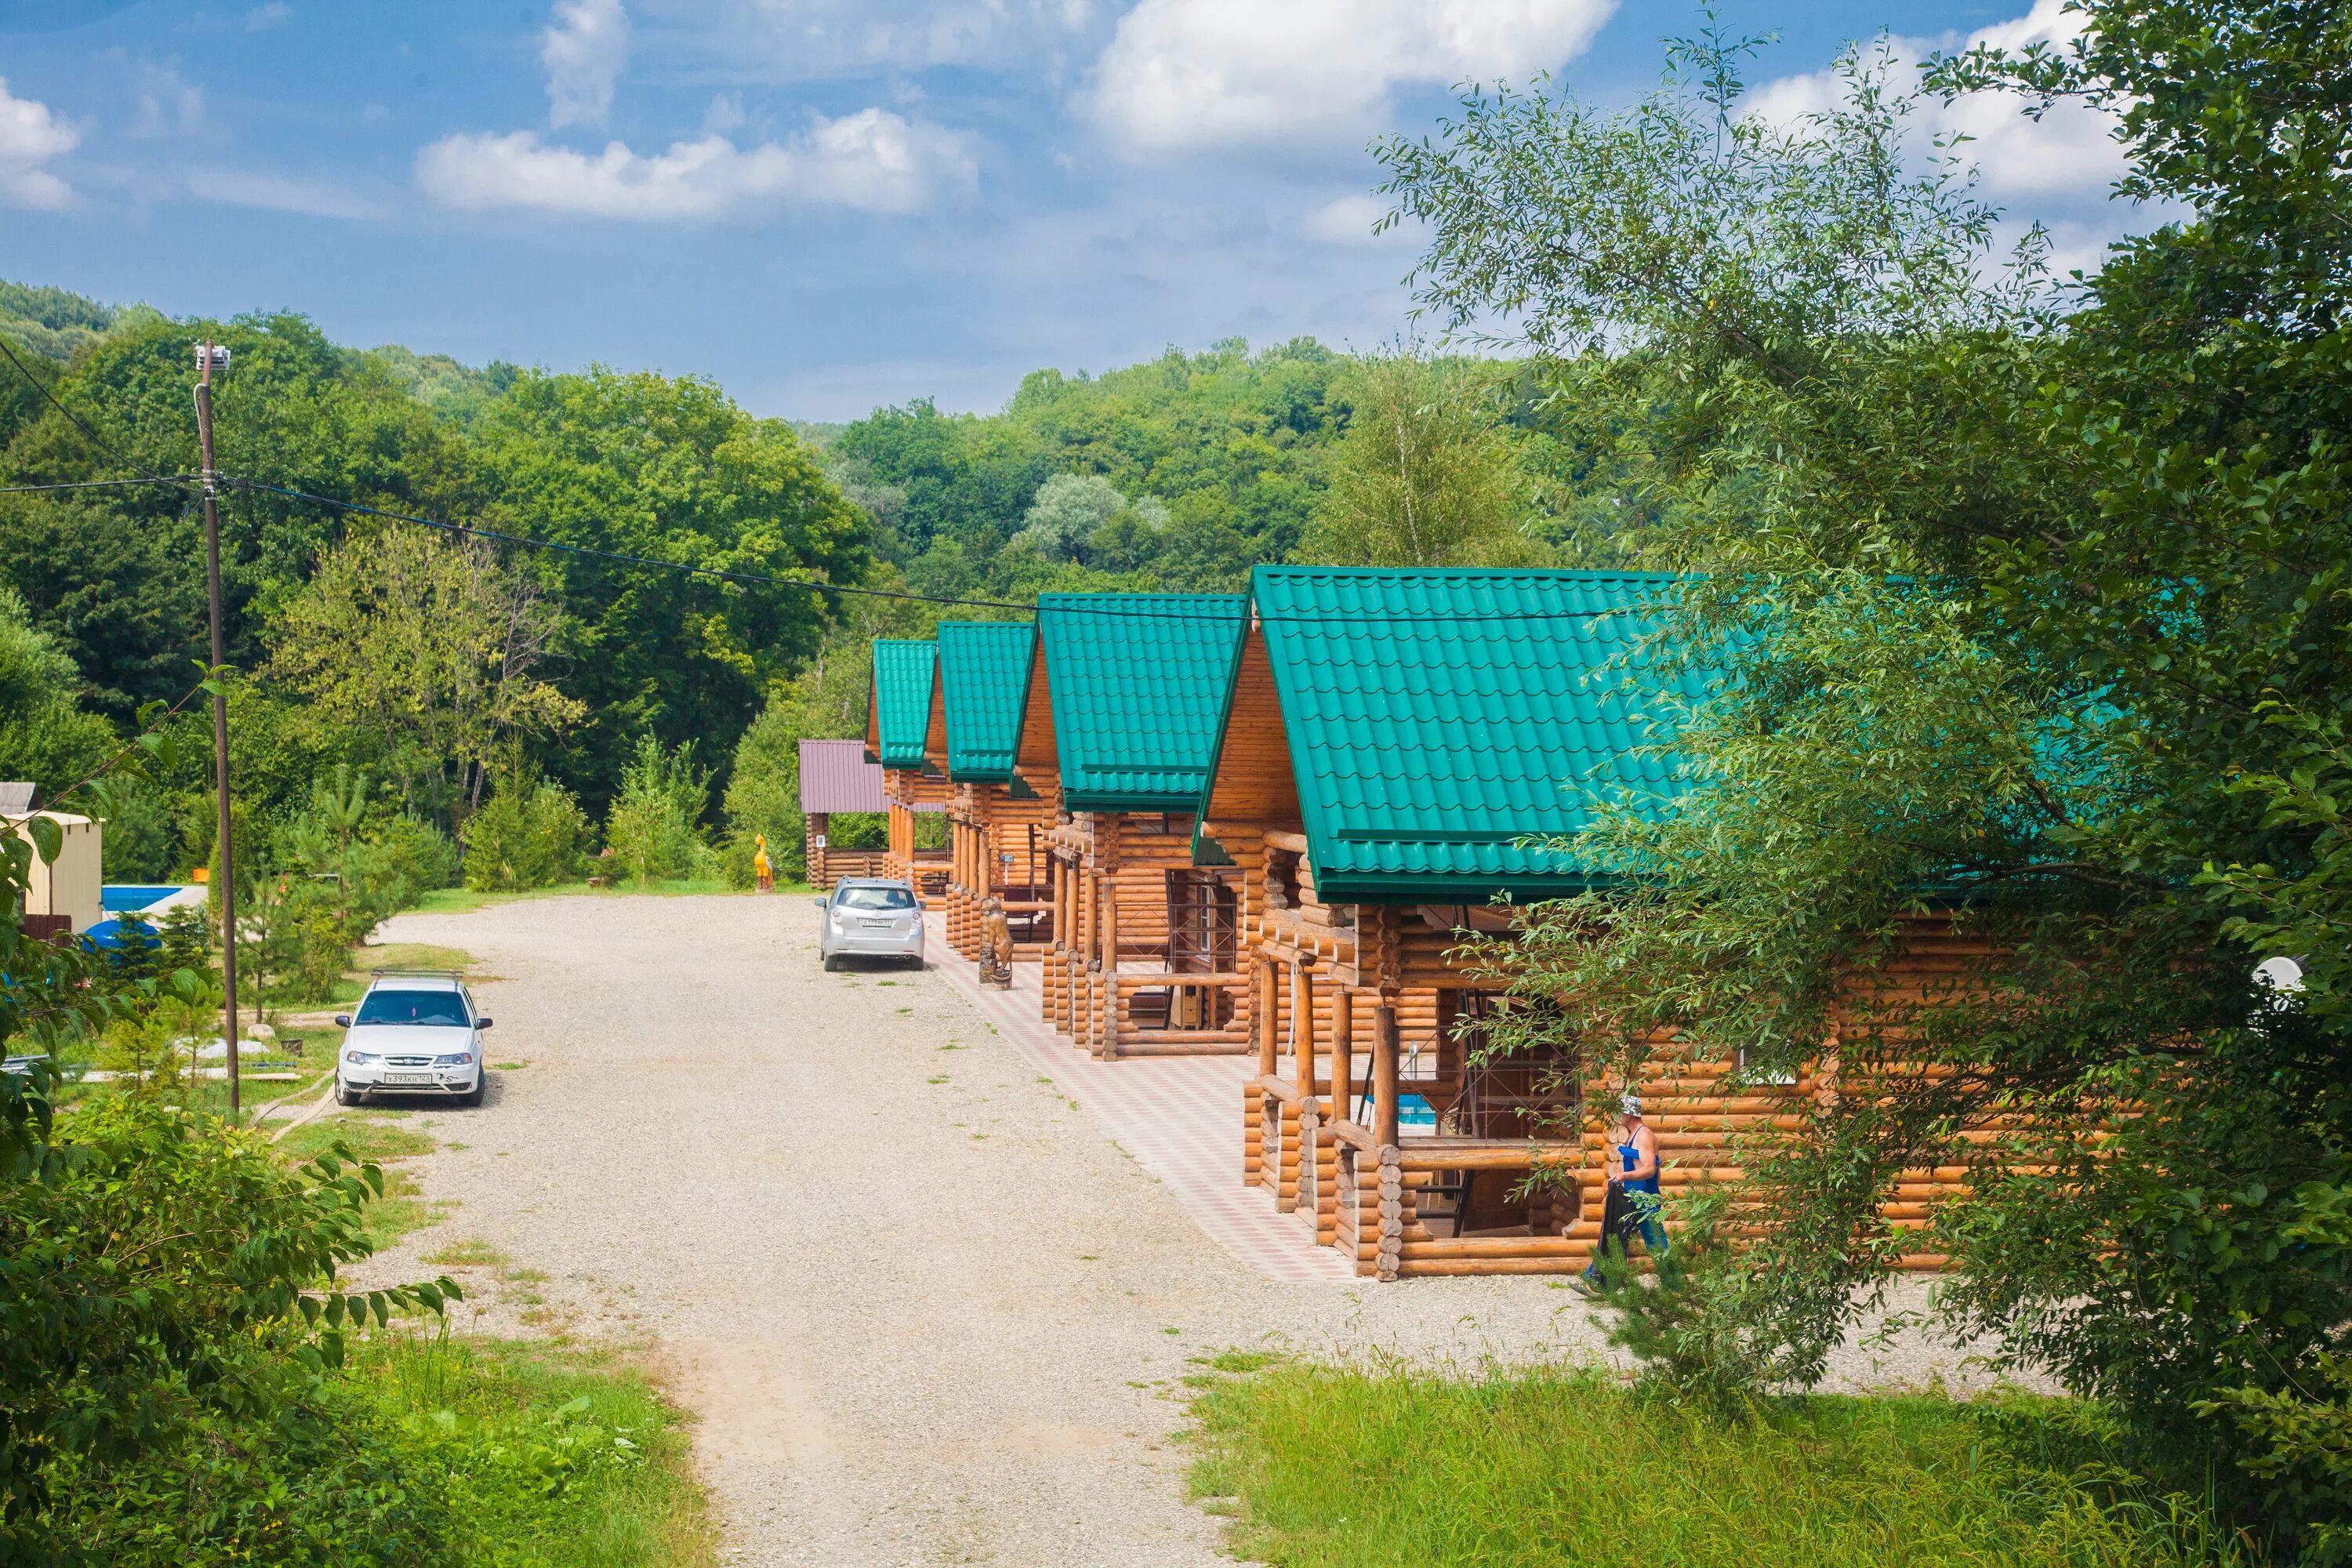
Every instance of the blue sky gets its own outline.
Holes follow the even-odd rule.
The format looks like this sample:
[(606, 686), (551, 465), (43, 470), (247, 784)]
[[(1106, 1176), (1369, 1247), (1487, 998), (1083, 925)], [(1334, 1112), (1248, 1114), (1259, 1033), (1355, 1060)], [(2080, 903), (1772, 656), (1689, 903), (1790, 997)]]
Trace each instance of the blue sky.
[[(298, 309), (341, 341), (571, 369), (589, 362), (711, 374), (757, 413), (834, 420), (922, 395), (960, 409), (999, 406), (1029, 368), (1102, 369), (1238, 334), (1259, 343), (1309, 332), (1337, 345), (1376, 343), (1403, 325), (1411, 237), (1370, 237), (1370, 136), (1430, 127), (1456, 80), (1558, 73), (1595, 101), (1624, 101), (1655, 81), (1662, 36), (1692, 28), (1696, 8), (1586, 0), (0, 0), (0, 275), (185, 313)], [(1731, 27), (1780, 36), (1758, 69), (1758, 103), (1785, 112), (1816, 101), (1840, 44), (1886, 29), (1911, 53), (1981, 36), (2014, 45), (2064, 26), (2056, 0), (1735, 2), (1721, 8)], [(1998, 200), (2053, 226), (2063, 258), (2085, 260), (2134, 217), (2105, 201), (2116, 154), (2087, 113), (2033, 123), (1991, 103), (1960, 108)]]

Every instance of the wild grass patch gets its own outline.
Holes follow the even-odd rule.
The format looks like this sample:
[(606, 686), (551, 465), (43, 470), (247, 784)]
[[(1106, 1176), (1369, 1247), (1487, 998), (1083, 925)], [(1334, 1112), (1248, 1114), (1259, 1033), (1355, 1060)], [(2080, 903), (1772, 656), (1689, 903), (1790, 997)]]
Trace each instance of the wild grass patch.
[(1982, 1564), (2164, 1568), (2258, 1563), (2216, 1527), (2200, 1499), (2164, 1492), (2119, 1467), (2092, 1413), (2062, 1402), (2012, 1395), (1969, 1405), (1939, 1396), (1811, 1396), (1772, 1402), (1749, 1425), (1725, 1424), (1638, 1395), (1599, 1370), (1546, 1368), (1465, 1378), (1400, 1367), (1334, 1367), (1240, 1353), (1206, 1363), (1229, 1375), (1195, 1377), (1193, 1494), (1232, 1516), (1235, 1552), (1284, 1568), (1424, 1568), (1440, 1563), (1509, 1568), (1636, 1562), (1687, 1568), (1961, 1568)]

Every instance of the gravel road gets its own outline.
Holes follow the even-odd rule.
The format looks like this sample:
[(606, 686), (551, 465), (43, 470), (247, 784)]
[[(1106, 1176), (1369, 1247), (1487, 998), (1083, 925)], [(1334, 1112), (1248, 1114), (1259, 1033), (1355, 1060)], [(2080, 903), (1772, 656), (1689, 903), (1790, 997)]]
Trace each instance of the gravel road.
[[(485, 1243), (506, 1261), (460, 1271), (477, 1298), (459, 1323), (496, 1333), (550, 1329), (643, 1347), (698, 1422), (695, 1438), (736, 1563), (835, 1568), (991, 1562), (1024, 1568), (1216, 1564), (1217, 1522), (1183, 1500), (1181, 1384), (1190, 1359), (1238, 1344), (1477, 1360), (1595, 1352), (1600, 1339), (1572, 1293), (1532, 1279), (1284, 1285), (1246, 1271), (933, 973), (821, 973), (814, 954), (816, 911), (806, 899), (586, 897), (517, 902), (459, 915), (404, 915), (383, 940), (457, 945), (481, 960), (493, 1062), (528, 1064), (496, 1075), (485, 1107), (430, 1113), (440, 1150), (414, 1167), (446, 1215), (376, 1262), (374, 1276), (415, 1278), (457, 1242)], [(1938, 1363), (1958, 1382), (1957, 1357), (1906, 1340), (1893, 1353), (1841, 1360), (1848, 1381), (1923, 1381)]]

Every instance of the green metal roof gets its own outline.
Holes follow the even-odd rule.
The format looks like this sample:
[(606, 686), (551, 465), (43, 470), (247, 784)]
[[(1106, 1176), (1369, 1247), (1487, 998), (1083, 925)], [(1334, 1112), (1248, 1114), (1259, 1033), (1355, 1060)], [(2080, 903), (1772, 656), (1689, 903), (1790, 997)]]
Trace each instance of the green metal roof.
[(1195, 808), (1213, 763), (1220, 719), (1242, 643), (1247, 601), (1244, 595), (1071, 594), (1040, 595), (1038, 622), (1047, 668), (1064, 805), (1073, 811), (1190, 811)]
[(1665, 736), (1674, 713), (1666, 696), (1700, 697), (1708, 677), (1628, 657), (1632, 644), (1656, 626), (1650, 606), (1670, 596), (1676, 580), (1668, 574), (1519, 571), (1386, 571), (1259, 566), (1252, 585), (1284, 719), (1318, 894), (1336, 902), (1480, 902), (1563, 896), (1591, 884), (1589, 871), (1561, 851), (1521, 840), (1571, 837), (1591, 822), (1595, 803), (1627, 787), (1662, 801), (1684, 791), (1669, 758), (1634, 752)]
[(880, 753), (867, 758), (887, 768), (919, 769), (923, 764), (937, 651), (935, 643), (928, 640), (877, 639), (873, 646), (873, 694)]
[(938, 629), (938, 655), (950, 779), (959, 782), (1005, 782), (1011, 780), (1024, 716), (1035, 627), (1029, 622), (943, 622)]

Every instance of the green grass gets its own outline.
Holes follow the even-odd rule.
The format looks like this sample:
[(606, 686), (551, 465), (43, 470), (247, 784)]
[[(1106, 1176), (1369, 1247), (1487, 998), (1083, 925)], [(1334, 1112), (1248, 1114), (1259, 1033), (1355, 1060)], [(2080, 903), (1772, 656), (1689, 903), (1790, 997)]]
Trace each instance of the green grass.
[[(738, 889), (720, 879), (660, 880), (643, 889), (633, 885), (591, 888), (583, 881), (519, 892), (484, 892), (460, 888), (427, 891), (413, 909), (430, 913), (467, 912), (493, 905), (558, 897), (618, 897), (635, 895), (681, 896), (734, 895), (753, 896), (748, 889)], [(773, 896), (812, 893), (813, 889), (804, 884), (778, 883)]]
[(1192, 1383), (1198, 1447), (1192, 1490), (1213, 1511), (1230, 1515), (1235, 1553), (1283, 1568), (1429, 1568), (1454, 1563), (1504, 1568), (1633, 1563), (1677, 1568), (1971, 1568), (1982, 1564), (2147, 1568), (2254, 1563), (2223, 1541), (2196, 1500), (2161, 1494), (2116, 1468), (2083, 1413), (2063, 1403), (2011, 1396), (1971, 1405), (1936, 1396), (1811, 1397), (1775, 1402), (1754, 1425), (1730, 1427), (1640, 1396), (1597, 1370), (1558, 1368), (1459, 1378), (1390, 1366), (1343, 1369), (1236, 1354), (1212, 1359)]
[(480, 961), (463, 949), (443, 945), (414, 942), (391, 942), (356, 947), (352, 950), (352, 968), (362, 975), (376, 970), (452, 970), (469, 973)]
[(402, 1444), (429, 1473), (446, 1476), (456, 1563), (465, 1568), (706, 1568), (715, 1560), (716, 1537), (679, 1417), (636, 1369), (614, 1355), (504, 1342), (456, 1341), (441, 1336), (395, 1334), (355, 1352), (351, 1373), (398, 1427)]
[(298, 1163), (313, 1160), (341, 1141), (363, 1160), (374, 1161), (383, 1169), (383, 1195), (366, 1205), (363, 1229), (379, 1251), (439, 1217), (439, 1213), (421, 1196), (421, 1186), (402, 1163), (436, 1148), (433, 1138), (403, 1123), (406, 1112), (349, 1112), (318, 1119), (289, 1132), (278, 1145), (283, 1156)]

